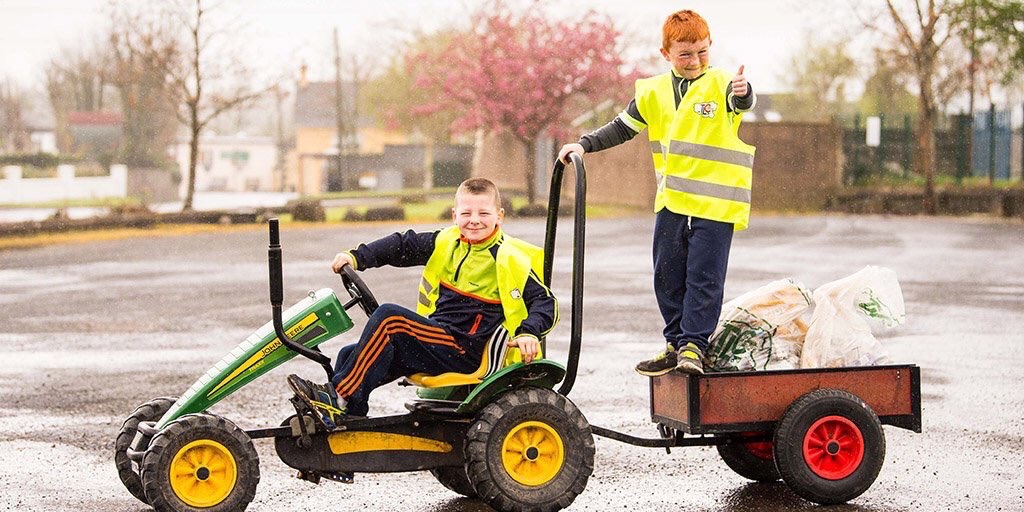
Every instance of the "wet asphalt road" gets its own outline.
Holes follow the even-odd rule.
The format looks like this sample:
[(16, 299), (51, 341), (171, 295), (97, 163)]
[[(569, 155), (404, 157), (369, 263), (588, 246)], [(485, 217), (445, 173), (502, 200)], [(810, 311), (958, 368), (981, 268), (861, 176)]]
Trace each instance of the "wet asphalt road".
[[(127, 512), (149, 510), (122, 488), (110, 454), (121, 421), (136, 405), (156, 396), (177, 395), (268, 317), (265, 231), (255, 229), (186, 237), (156, 237), (0, 252), (0, 508), (5, 510)], [(922, 366), (924, 434), (886, 427), (886, 461), (874, 486), (850, 504), (827, 509), (849, 511), (945, 510), (1024, 510), (1024, 243), (1023, 223), (981, 219), (812, 216), (758, 218), (734, 242), (726, 294), (728, 299), (774, 279), (791, 276), (812, 288), (872, 264), (892, 267), (900, 278), (907, 305), (907, 325), (878, 333), (894, 360)], [(588, 225), (584, 349), (573, 399), (591, 423), (645, 437), (657, 436), (648, 418), (647, 380), (633, 373), (632, 364), (659, 349), (660, 316), (653, 299), (650, 264), (651, 216), (592, 222)], [(750, 484), (727, 468), (712, 448), (644, 449), (597, 437), (596, 467), (587, 488), (569, 510), (669, 510), (756, 511), (813, 509), (781, 484)], [(292, 471), (275, 457), (271, 441), (258, 440), (262, 477), (251, 511), (412, 511), (457, 512), (490, 510), (477, 501), (464, 499), (438, 485), (429, 474), (358, 475), (354, 485), (327, 483), (316, 486), (291, 478)], [(341, 284), (326, 265), (336, 250), (401, 228), (397, 225), (289, 229), (283, 231), (286, 302), (294, 302), (310, 289)], [(284, 376), (293, 372), (320, 378), (317, 365), (295, 361), (275, 370), (214, 408), (244, 428), (273, 427), (290, 413)], [(363, 274), (380, 301), (414, 305), (418, 269), (388, 269)], [(563, 321), (550, 339), (552, 356), (563, 361), (569, 329), (569, 224), (560, 231), (554, 288), (562, 299)], [(390, 384), (370, 399), (373, 413), (399, 413), (413, 392)], [(537, 243), (543, 241), (542, 221), (510, 219), (507, 231)]]

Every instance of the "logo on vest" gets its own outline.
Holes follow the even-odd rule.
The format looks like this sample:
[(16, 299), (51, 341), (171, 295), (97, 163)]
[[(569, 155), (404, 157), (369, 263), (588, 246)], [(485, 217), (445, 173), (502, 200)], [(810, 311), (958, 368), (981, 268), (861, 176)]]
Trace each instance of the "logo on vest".
[(708, 118), (713, 118), (718, 108), (717, 102), (712, 101), (710, 102), (698, 103), (694, 104), (693, 109), (695, 113), (703, 117)]
[(510, 295), (511, 295), (513, 299), (519, 299), (521, 298), (521, 294), (520, 290), (517, 288), (510, 291)]

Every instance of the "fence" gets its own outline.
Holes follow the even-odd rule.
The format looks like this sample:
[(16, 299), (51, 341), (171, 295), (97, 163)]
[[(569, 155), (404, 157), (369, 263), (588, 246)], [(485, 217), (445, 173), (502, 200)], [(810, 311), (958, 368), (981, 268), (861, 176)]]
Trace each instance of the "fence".
[(0, 182), (0, 204), (21, 204), (78, 199), (85, 199), (127, 196), (127, 168), (123, 165), (112, 165), (108, 176), (76, 177), (74, 165), (58, 165), (56, 178), (24, 178), (22, 168), (18, 166), (3, 166), (3, 178)]
[[(976, 111), (973, 124), (969, 115), (939, 115), (935, 123), (936, 155), (936, 175), (953, 178), (959, 181), (968, 176), (989, 177), (995, 180), (1020, 180), (1024, 149), (1020, 148), (1022, 137), (1013, 133), (1011, 111)], [(878, 145), (867, 145), (867, 120), (858, 115), (851, 118), (835, 120), (843, 127), (844, 183), (849, 184), (887, 178), (911, 179), (917, 149), (916, 122), (910, 115), (898, 117), (879, 115)]]
[(976, 112), (974, 120), (973, 141), (972, 175), (988, 177), (992, 179), (1009, 180), (1011, 175), (1011, 154), (1012, 136), (1011, 111), (995, 111), (994, 106), (988, 111)]

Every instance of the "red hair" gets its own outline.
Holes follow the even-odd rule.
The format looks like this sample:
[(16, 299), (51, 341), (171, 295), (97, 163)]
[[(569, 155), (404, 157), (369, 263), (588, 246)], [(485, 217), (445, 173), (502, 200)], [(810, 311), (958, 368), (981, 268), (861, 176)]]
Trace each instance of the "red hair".
[(676, 41), (693, 43), (710, 37), (710, 30), (705, 20), (698, 14), (691, 10), (682, 10), (669, 15), (663, 26), (663, 49), (668, 50), (672, 43)]

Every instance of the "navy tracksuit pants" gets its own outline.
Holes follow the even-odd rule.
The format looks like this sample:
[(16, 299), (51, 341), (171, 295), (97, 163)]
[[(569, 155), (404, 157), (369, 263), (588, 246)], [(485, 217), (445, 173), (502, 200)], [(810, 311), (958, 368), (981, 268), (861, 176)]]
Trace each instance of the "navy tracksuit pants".
[(374, 389), (399, 378), (421, 372), (433, 375), (446, 372), (469, 373), (477, 369), (480, 363), (480, 354), (473, 355), (466, 349), (464, 340), (457, 340), (440, 324), (403, 307), (393, 304), (381, 304), (369, 318), (358, 343), (344, 347), (340, 350), (331, 382), (341, 398), (346, 399), (347, 414), (362, 416), (367, 415), (369, 394)]
[(656, 215), (653, 249), (654, 269), (654, 288), (659, 308), (665, 322), (664, 335), (667, 342), (677, 348), (691, 341), (706, 353), (709, 338), (715, 330), (722, 307), (727, 266), (734, 228), (733, 224), (680, 215), (663, 208)]

